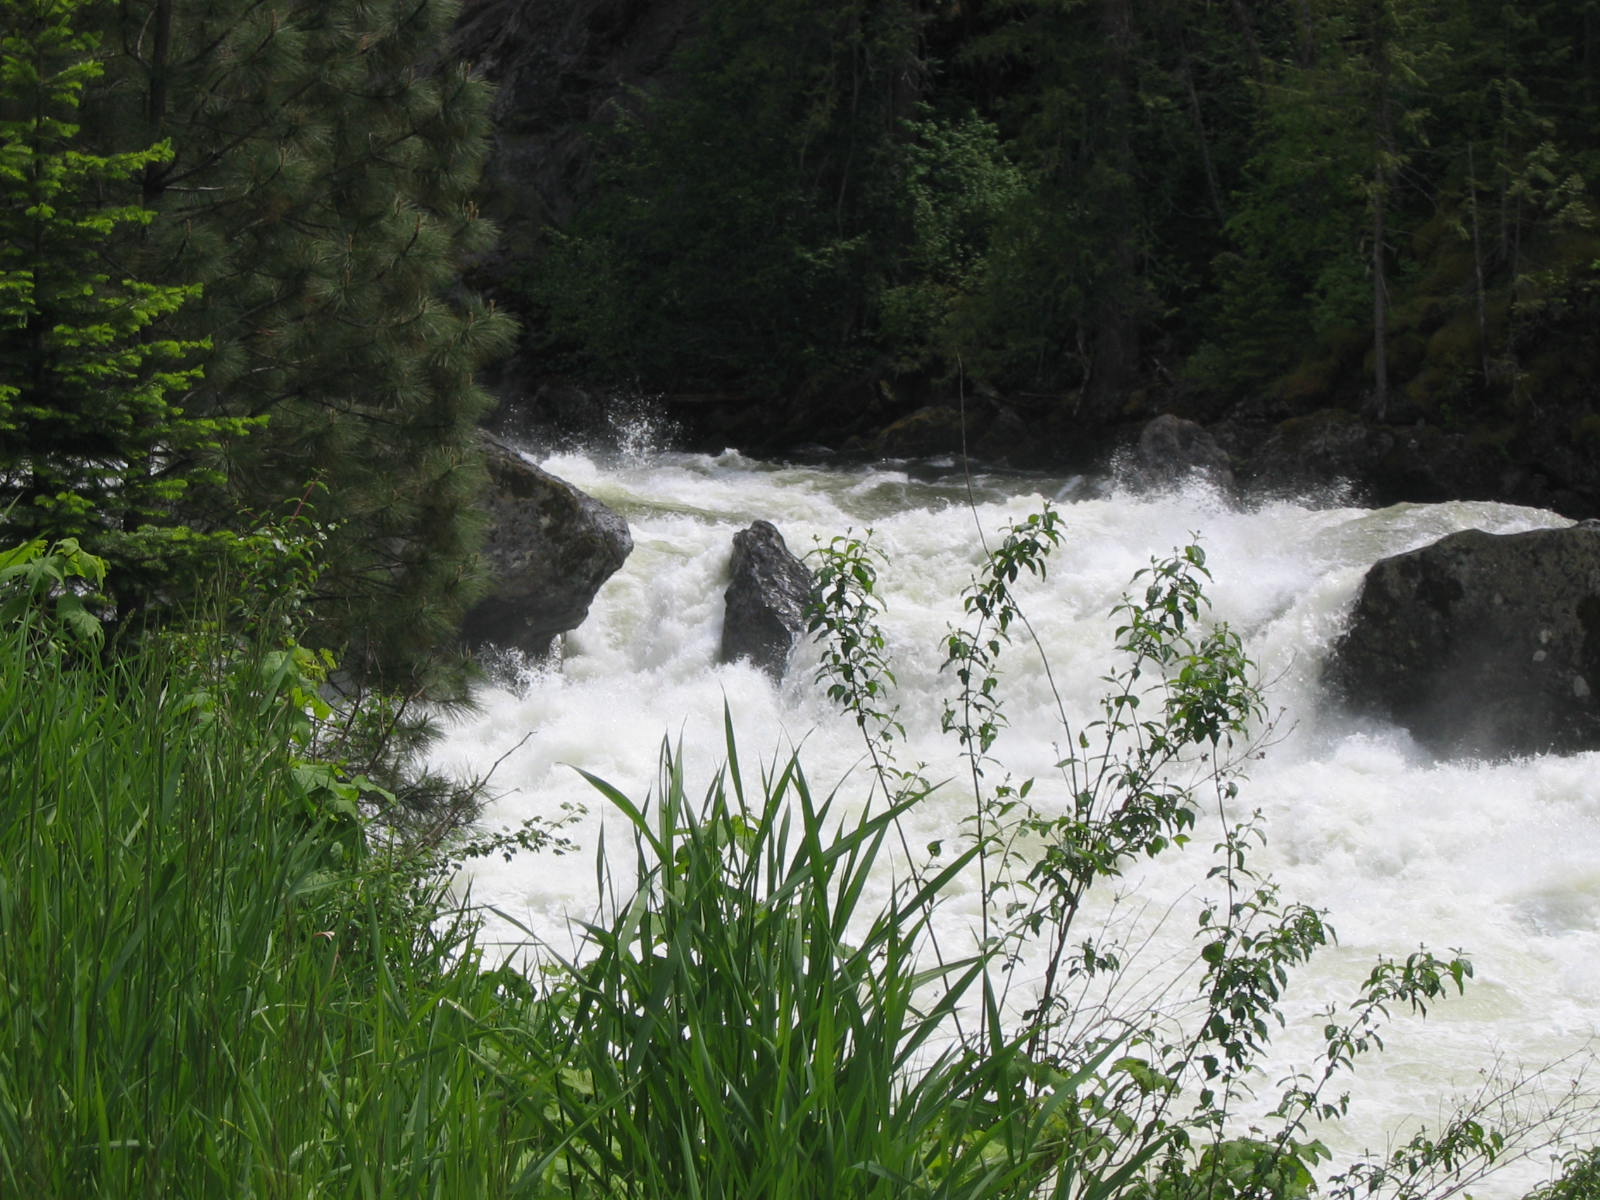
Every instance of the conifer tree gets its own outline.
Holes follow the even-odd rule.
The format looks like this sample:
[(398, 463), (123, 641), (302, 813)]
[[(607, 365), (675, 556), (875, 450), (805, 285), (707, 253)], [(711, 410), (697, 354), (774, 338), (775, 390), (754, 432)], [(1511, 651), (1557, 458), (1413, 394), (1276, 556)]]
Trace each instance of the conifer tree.
[(144, 229), (154, 214), (139, 203), (139, 177), (173, 158), (164, 141), (137, 151), (96, 155), (82, 148), (78, 115), (85, 89), (104, 72), (97, 37), (77, 24), (94, 0), (0, 0), (0, 520), (8, 538), (78, 539), (84, 547), (112, 562), (112, 582), (124, 614), (166, 586), (203, 543), (179, 516), (187, 493), (217, 480), (210, 456), (224, 437), (241, 433), (248, 421), (192, 412), (189, 397), (199, 378), (193, 357), (203, 344), (171, 333), (172, 315), (198, 295), (197, 286), (141, 281), (116, 253), (117, 235)]
[(1430, 0), (1325, 0), (1306, 10), (1301, 51), (1267, 67), (1252, 153), (1227, 228), (1233, 245), (1219, 259), (1214, 343), (1200, 361), (1212, 384), (1254, 387), (1303, 355), (1319, 363), (1292, 386), (1307, 392), (1330, 389), (1339, 371), (1364, 390), (1367, 413), (1380, 421), (1391, 416), (1391, 339), (1397, 293), (1415, 272), (1415, 234), (1436, 205), (1430, 173), (1420, 168), (1428, 153), (1432, 96), (1447, 52), (1444, 33), (1451, 10)]
[(204, 296), (179, 314), (189, 336), (210, 342), (193, 407), (209, 417), (267, 418), (265, 430), (229, 448), (227, 490), (240, 528), (285, 506), (314, 510), (324, 529), (326, 566), (313, 602), (317, 639), (342, 649), (354, 674), (414, 691), (448, 684), (435, 670), (480, 582), (475, 562), (483, 470), (472, 432), (489, 401), (473, 382), (474, 368), (509, 346), (510, 323), (458, 286), (460, 263), (493, 238), (472, 204), (488, 132), (487, 87), (462, 64), (438, 60), (456, 9), (448, 0), (131, 0), (118, 6), (107, 30), (121, 50), (91, 108), (100, 137), (171, 141), (173, 155), (145, 166), (143, 201), (159, 215), (141, 251), (152, 278), (199, 281)]
[[(1522, 409), (1538, 393), (1520, 360), (1524, 351), (1540, 345), (1564, 324), (1587, 330), (1595, 275), (1593, 231), (1597, 223), (1593, 181), (1600, 173), (1592, 136), (1600, 84), (1593, 5), (1529, 3), (1514, 6), (1479, 3), (1463, 9), (1470, 34), (1453, 42), (1467, 51), (1453, 56), (1446, 124), (1453, 179), (1463, 198), (1459, 236), (1472, 246), (1480, 379), (1486, 391), (1500, 391), (1512, 410)], [(1552, 354), (1575, 376), (1589, 375), (1569, 346)]]

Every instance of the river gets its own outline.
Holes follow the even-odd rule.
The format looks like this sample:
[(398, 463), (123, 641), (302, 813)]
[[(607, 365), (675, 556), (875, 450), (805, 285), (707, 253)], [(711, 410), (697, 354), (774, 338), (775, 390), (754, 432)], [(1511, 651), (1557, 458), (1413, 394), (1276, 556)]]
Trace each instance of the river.
[[(757, 517), (773, 520), (797, 554), (838, 534), (868, 530), (887, 558), (879, 581), (909, 743), (902, 760), (927, 762), (930, 778), (959, 778), (957, 748), (938, 723), (952, 680), (939, 669), (942, 637), (960, 617), (960, 592), (1004, 526), (1053, 501), (1065, 531), (1046, 580), (1020, 592), (1070, 712), (1090, 715), (1112, 661), (1110, 612), (1137, 569), (1199, 535), (1211, 570), (1213, 615), (1236, 629), (1260, 672), (1276, 722), (1269, 749), (1251, 765), (1237, 806), (1260, 811), (1268, 842), (1255, 861), (1292, 897), (1325, 911), (1340, 940), (1296, 977), (1263, 1087), (1316, 1055), (1319, 1008), (1350, 995), (1377, 955), (1464, 948), (1477, 970), (1465, 996), (1389, 1025), (1385, 1053), (1365, 1059), (1353, 1080), (1351, 1118), (1325, 1136), (1340, 1151), (1381, 1148), (1500, 1071), (1523, 1072), (1588, 1050), (1600, 1013), (1600, 754), (1487, 763), (1432, 761), (1402, 730), (1342, 712), (1318, 690), (1319, 669), (1371, 562), (1467, 527), (1505, 533), (1567, 523), (1551, 512), (1481, 502), (1358, 508), (1329, 497), (1240, 504), (1199, 483), (1148, 495), (1071, 480), (986, 475), (973, 481), (888, 467), (830, 470), (755, 462), (732, 454), (552, 455), (540, 462), (625, 515), (636, 550), (601, 592), (585, 625), (567, 637), (562, 665), (483, 692), (479, 713), (453, 723), (436, 763), (478, 773), (499, 760), (485, 825), (493, 830), (577, 804), (586, 811), (567, 831), (580, 851), (478, 861), (461, 884), (489, 913), (486, 937), (514, 955), (530, 932), (563, 954), (575, 951), (569, 920), (595, 911), (594, 848), (621, 825), (573, 768), (582, 767), (642, 801), (653, 781), (662, 738), (682, 741), (691, 779), (707, 780), (721, 758), (723, 706), (730, 706), (746, 762), (800, 751), (813, 788), (865, 791), (860, 737), (811, 681), (818, 653), (805, 647), (780, 687), (749, 666), (715, 664), (731, 535)], [(1021, 643), (1007, 650), (1001, 687), (1010, 721), (994, 750), (1016, 777), (1049, 776), (1060, 735), (1038, 660)], [(1204, 898), (1206, 857), (1194, 845), (1130, 875), (1119, 911), (1175, 912)], [(912, 842), (959, 839), (972, 794), (951, 782), (915, 813)], [(1472, 1190), (1480, 1197), (1516, 1197), (1550, 1173), (1544, 1151)], [(1159, 921), (1143, 952), (1156, 964), (1193, 953), (1192, 919)], [(949, 899), (942, 921), (958, 932), (975, 920), (976, 881)], [(1550, 1080), (1558, 1090), (1574, 1068), (1569, 1060)]]

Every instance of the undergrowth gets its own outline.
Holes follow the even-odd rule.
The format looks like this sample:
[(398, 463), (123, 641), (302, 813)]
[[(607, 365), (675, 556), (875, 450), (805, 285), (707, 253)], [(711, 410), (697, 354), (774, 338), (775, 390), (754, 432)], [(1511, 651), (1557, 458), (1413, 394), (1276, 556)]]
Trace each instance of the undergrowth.
[[(648, 802), (590, 778), (632, 832), (633, 862), (596, 861), (601, 906), (575, 960), (544, 957), (530, 974), (487, 967), (474, 945), (476, 919), (447, 886), (460, 853), (425, 854), (377, 834), (363, 796), (382, 786), (318, 755), (332, 713), (314, 686), (323, 671), (278, 630), (245, 641), (165, 638), (110, 658), (72, 591), (99, 568), (75, 547), (29, 544), (0, 558), (0, 1196), (69, 1197), (899, 1197), (1145, 1200), (1449, 1195), (1526, 1146), (1573, 1135), (1584, 1112), (1577, 1087), (1538, 1115), (1493, 1124), (1494, 1092), (1389, 1155), (1333, 1168), (1311, 1125), (1343, 1114), (1338, 1082), (1378, 1041), (1388, 1011), (1429, 1005), (1467, 984), (1467, 961), (1422, 953), (1379, 962), (1349, 1008), (1326, 1015), (1324, 1062), (1287, 1083), (1270, 1125), (1240, 1130), (1233, 1110), (1276, 1024), (1292, 972), (1330, 937), (1318, 914), (1286, 901), (1249, 863), (1261, 832), (1252, 816), (1233, 817), (1239, 759), (1259, 730), (1260, 699), (1239, 641), (1204, 613), (1204, 558), (1196, 546), (1153, 564), (1118, 611), (1105, 703), (1081, 728), (1069, 724), (1055, 779), (1014, 783), (990, 757), (1004, 710), (996, 662), (1026, 621), (1022, 594), (1057, 538), (1049, 514), (1014, 530), (975, 578), (946, 650), (955, 693), (944, 722), (968, 757), (973, 813), (960, 848), (913, 864), (898, 825), (931, 788), (895, 761), (900, 729), (870, 545), (846, 537), (823, 556), (816, 628), (831, 637), (823, 683), (856, 718), (872, 762), (871, 797), (814, 794), (798, 758), (749, 770), (727, 713), (725, 761), (698, 790), (671, 746)], [(1214, 899), (1197, 929), (1187, 1021), (1159, 1013), (1098, 1015), (1081, 1004), (1086, 985), (1130, 968), (1125, 952), (1085, 921), (1087, 894), (1138, 858), (1175, 852), (1206, 816), (1221, 830), (1205, 869)], [(933, 936), (944, 897), (975, 873), (988, 903), (987, 923), (958, 948)], [(1593, 1156), (1576, 1156), (1560, 1196), (1590, 1195)], [(1047, 969), (1025, 980), (1021, 965), (1042, 948)]]

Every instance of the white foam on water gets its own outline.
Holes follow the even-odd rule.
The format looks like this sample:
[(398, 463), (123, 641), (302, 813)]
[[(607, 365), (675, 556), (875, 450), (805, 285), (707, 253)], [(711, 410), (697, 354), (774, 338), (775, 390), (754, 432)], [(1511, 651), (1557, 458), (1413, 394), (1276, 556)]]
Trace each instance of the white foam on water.
[[(435, 765), (479, 772), (504, 755), (484, 824), (492, 830), (581, 803), (588, 812), (570, 831), (581, 852), (477, 861), (462, 884), (491, 913), (487, 937), (515, 948), (530, 932), (563, 954), (576, 952), (571, 923), (596, 911), (595, 850), (606, 841), (613, 865), (633, 861), (619, 819), (575, 770), (581, 767), (641, 801), (654, 785), (662, 739), (682, 744), (690, 779), (706, 783), (723, 757), (723, 705), (732, 710), (747, 771), (799, 748), (814, 791), (840, 787), (843, 800), (866, 792), (860, 736), (811, 682), (818, 651), (804, 646), (781, 686), (747, 665), (716, 664), (731, 535), (757, 517), (773, 521), (797, 554), (846, 531), (865, 532), (888, 557), (879, 581), (908, 740), (901, 763), (928, 762), (928, 778), (952, 780), (906, 820), (910, 842), (958, 841), (972, 802), (954, 742), (938, 726), (953, 680), (939, 670), (943, 637), (960, 617), (960, 593), (1005, 528), (1059, 493), (1064, 535), (1044, 581), (1025, 580), (1017, 589), (1073, 722), (1094, 718), (1103, 675), (1113, 668), (1111, 610), (1135, 571), (1199, 534), (1211, 569), (1213, 613), (1241, 633), (1279, 714), (1271, 748), (1252, 768), (1231, 817), (1260, 810), (1269, 841), (1254, 864), (1278, 878), (1285, 896), (1326, 911), (1340, 941), (1295, 978), (1270, 1070), (1314, 1065), (1322, 1006), (1351, 998), (1377, 955), (1465, 947), (1478, 973), (1466, 996), (1436, 1006), (1425, 1022), (1397, 1016), (1384, 1054), (1367, 1058), (1353, 1079), (1353, 1117), (1327, 1139), (1342, 1150), (1379, 1149), (1416, 1119), (1435, 1120), (1454, 1092), (1475, 1088), (1500, 1057), (1532, 1068), (1586, 1047), (1600, 1020), (1600, 754), (1490, 763), (1436, 763), (1397, 728), (1339, 713), (1319, 690), (1318, 671), (1372, 562), (1470, 526), (1503, 533), (1567, 523), (1552, 513), (1497, 504), (1402, 505), (1379, 511), (1278, 501), (1241, 507), (1199, 484), (1156, 495), (1095, 495), (1060, 480), (992, 477), (975, 481), (973, 509), (960, 477), (922, 482), (900, 469), (826, 470), (759, 463), (730, 452), (719, 456), (664, 455), (609, 464), (572, 452), (541, 464), (625, 514), (636, 548), (566, 644), (561, 668), (483, 695), (480, 713), (453, 726)], [(1034, 801), (1046, 808), (1061, 735), (1051, 686), (1021, 636), (1002, 659), (1002, 692), (1010, 722), (993, 751), (1017, 778), (1040, 777)], [(1130, 875), (1121, 911), (1173, 912), (1145, 950), (1157, 964), (1193, 956), (1194, 911), (1205, 897), (1203, 836), (1192, 847)], [(959, 884), (944, 911), (945, 938), (966, 936), (979, 909), (976, 878)], [(1549, 1173), (1545, 1157), (1473, 1189), (1480, 1198), (1517, 1197)]]

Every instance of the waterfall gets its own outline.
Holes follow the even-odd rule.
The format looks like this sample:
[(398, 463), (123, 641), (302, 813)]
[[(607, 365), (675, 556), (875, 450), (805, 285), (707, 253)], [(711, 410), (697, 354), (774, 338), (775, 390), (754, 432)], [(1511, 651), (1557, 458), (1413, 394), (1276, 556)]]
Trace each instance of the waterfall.
[[(960, 593), (1005, 526), (1052, 500), (1065, 530), (1046, 577), (1018, 590), (1069, 713), (1090, 714), (1113, 659), (1111, 610), (1135, 571), (1198, 536), (1207, 553), (1213, 617), (1230, 622), (1258, 666), (1276, 722), (1264, 757), (1250, 765), (1234, 817), (1259, 809), (1268, 842), (1256, 861), (1290, 897), (1325, 911), (1340, 940), (1294, 979), (1261, 1097), (1275, 1096), (1278, 1075), (1312, 1064), (1326, 1004), (1351, 998), (1376, 955), (1464, 948), (1478, 973), (1465, 995), (1433, 1007), (1425, 1021), (1396, 1014), (1385, 1036), (1388, 1049), (1359, 1063), (1350, 1120), (1323, 1135), (1338, 1150), (1381, 1149), (1420, 1119), (1432, 1122), (1499, 1062), (1531, 1068), (1585, 1049), (1600, 1018), (1600, 755), (1436, 763), (1400, 729), (1338, 711), (1318, 689), (1319, 668), (1372, 562), (1468, 527), (1503, 533), (1567, 523), (1552, 512), (1486, 503), (1403, 505), (1376, 511), (1329, 502), (1274, 500), (1240, 505), (1199, 483), (1145, 495), (1054, 479), (996, 476), (922, 479), (893, 467), (828, 470), (757, 463), (730, 452), (719, 456), (662, 455), (611, 462), (567, 452), (542, 464), (624, 514), (633, 530), (635, 553), (600, 593), (587, 624), (567, 637), (562, 666), (483, 692), (480, 712), (453, 724), (434, 765), (479, 773), (500, 759), (484, 824), (490, 830), (578, 805), (586, 811), (568, 830), (580, 852), (478, 860), (463, 881), (473, 901), (491, 908), (486, 937), (512, 950), (533, 935), (564, 955), (576, 950), (569, 922), (595, 910), (594, 849), (622, 828), (574, 768), (582, 767), (641, 801), (654, 783), (661, 740), (681, 741), (690, 779), (706, 781), (722, 757), (724, 704), (732, 711), (746, 765), (799, 751), (814, 791), (866, 792), (860, 736), (812, 682), (818, 652), (804, 647), (779, 687), (750, 666), (715, 664), (731, 535), (757, 517), (773, 520), (797, 555), (846, 531), (866, 532), (887, 557), (879, 578), (906, 742), (902, 762), (926, 762), (928, 778), (950, 780), (912, 816), (911, 843), (959, 839), (971, 804), (953, 739), (938, 730), (953, 680), (939, 670), (942, 637), (960, 617)], [(1003, 656), (1001, 690), (1010, 720), (993, 751), (1015, 778), (1048, 777), (1059, 754), (1053, 699), (1035, 655), (1019, 641)], [(1120, 910), (1175, 915), (1157, 924), (1143, 952), (1157, 962), (1193, 953), (1193, 919), (1176, 916), (1205, 893), (1203, 836), (1128, 876)], [(1479, 1197), (1517, 1197), (1549, 1172), (1548, 1155), (1473, 1189)], [(976, 918), (976, 880), (950, 898), (942, 920), (956, 935)]]

